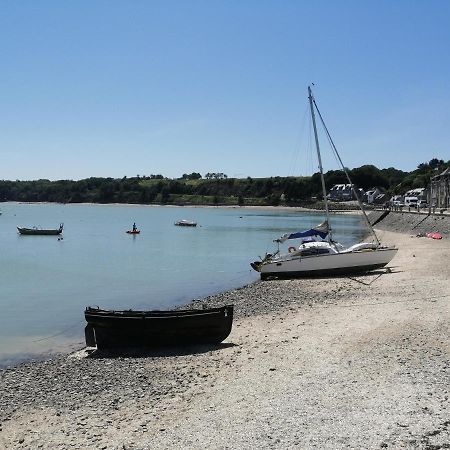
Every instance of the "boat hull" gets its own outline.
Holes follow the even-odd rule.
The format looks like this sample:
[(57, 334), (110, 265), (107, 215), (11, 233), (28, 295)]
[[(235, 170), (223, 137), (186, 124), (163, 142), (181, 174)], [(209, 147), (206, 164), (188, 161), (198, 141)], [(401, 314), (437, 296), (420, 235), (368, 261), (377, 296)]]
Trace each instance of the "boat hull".
[(175, 222), (176, 227), (177, 226), (190, 227), (196, 227), (197, 225), (197, 223), (193, 222), (188, 222), (178, 221), (180, 222)]
[(107, 349), (124, 347), (151, 348), (163, 346), (179, 346), (197, 344), (218, 344), (227, 338), (231, 331), (233, 318), (233, 306), (224, 306), (226, 307), (203, 310), (155, 311), (112, 311), (89, 308), (85, 309), (85, 318), (87, 322), (85, 333), (87, 346), (95, 346), (99, 349)]
[(269, 277), (286, 278), (328, 276), (335, 276), (369, 272), (386, 266), (390, 262), (397, 252), (397, 248), (387, 248), (374, 250), (332, 254), (293, 258), (282, 260), (282, 259), (258, 264), (253, 263), (252, 267), (261, 273), (261, 279), (265, 279)]
[(62, 229), (37, 229), (29, 228), (17, 227), (18, 231), (21, 235), (59, 235), (62, 233)]

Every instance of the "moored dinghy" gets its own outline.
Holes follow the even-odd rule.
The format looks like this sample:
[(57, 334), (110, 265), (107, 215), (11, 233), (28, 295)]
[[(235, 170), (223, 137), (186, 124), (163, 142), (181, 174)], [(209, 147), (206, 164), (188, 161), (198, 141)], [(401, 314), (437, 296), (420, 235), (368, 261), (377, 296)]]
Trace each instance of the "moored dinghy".
[(62, 233), (64, 224), (61, 223), (59, 228), (57, 229), (44, 229), (37, 227), (28, 228), (26, 227), (17, 227), (19, 234), (24, 235), (58, 235)]
[(176, 221), (174, 224), (174, 225), (179, 226), (192, 227), (196, 227), (197, 225), (198, 224), (194, 221), (183, 219), (182, 220)]
[(231, 331), (233, 318), (233, 306), (229, 305), (220, 308), (165, 311), (154, 310), (150, 311), (142, 311), (124, 310), (118, 311), (87, 307), (84, 314), (87, 324), (85, 330), (86, 346), (95, 346), (99, 349), (117, 348), (124, 347), (151, 348), (160, 346), (175, 345), (180, 346), (194, 344), (218, 344), (228, 337)]

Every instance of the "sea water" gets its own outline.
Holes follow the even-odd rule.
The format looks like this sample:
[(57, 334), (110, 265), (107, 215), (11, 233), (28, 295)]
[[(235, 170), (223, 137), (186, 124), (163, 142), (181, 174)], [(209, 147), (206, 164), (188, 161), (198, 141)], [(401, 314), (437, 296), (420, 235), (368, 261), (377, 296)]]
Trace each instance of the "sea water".
[[(0, 332), (0, 366), (48, 354), (83, 346), (84, 312), (86, 306), (98, 306), (105, 309), (165, 309), (185, 304), (194, 299), (245, 285), (258, 279), (258, 275), (248, 264), (276, 248), (272, 240), (284, 233), (304, 230), (315, 226), (324, 219), (323, 214), (274, 209), (232, 208), (165, 207), (132, 205), (38, 204), (0, 203)], [(334, 237), (345, 244), (360, 240), (364, 232), (361, 217), (353, 215), (335, 215), (333, 219)], [(58, 228), (60, 223), (65, 223), (62, 238), (58, 236), (24, 236), (17, 233), (17, 226), (52, 228)], [(198, 227), (176, 227), (173, 223), (181, 218), (198, 222)], [(125, 233), (135, 222), (141, 233), (135, 236)]]

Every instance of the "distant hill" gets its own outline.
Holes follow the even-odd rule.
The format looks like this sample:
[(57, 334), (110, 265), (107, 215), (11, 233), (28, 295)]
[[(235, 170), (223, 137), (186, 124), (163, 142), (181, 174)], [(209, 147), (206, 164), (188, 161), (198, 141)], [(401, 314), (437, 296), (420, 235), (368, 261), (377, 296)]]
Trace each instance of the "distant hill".
[[(0, 201), (49, 202), (72, 203), (121, 203), (189, 205), (278, 205), (282, 203), (288, 205), (309, 205), (321, 198), (320, 174), (316, 173), (310, 177), (228, 178), (226, 174), (207, 173), (203, 178), (198, 172), (175, 179), (170, 179), (160, 175), (124, 177), (120, 179), (106, 178), (89, 178), (77, 181), (69, 180), (52, 181), (43, 179), (32, 181), (0, 181)], [(364, 190), (376, 186), (381, 188), (390, 194), (400, 194), (410, 189), (427, 186), (431, 177), (450, 166), (450, 161), (445, 162), (436, 158), (426, 163), (422, 163), (414, 171), (406, 172), (393, 168), (379, 169), (371, 164), (348, 170), (352, 182)], [(330, 187), (335, 184), (347, 183), (343, 171), (330, 171), (325, 174), (326, 185)]]

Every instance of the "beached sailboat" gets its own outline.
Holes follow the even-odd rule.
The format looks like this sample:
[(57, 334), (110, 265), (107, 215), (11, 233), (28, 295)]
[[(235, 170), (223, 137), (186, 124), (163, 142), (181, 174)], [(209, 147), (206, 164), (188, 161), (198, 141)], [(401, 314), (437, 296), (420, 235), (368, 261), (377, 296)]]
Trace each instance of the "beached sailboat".
[[(329, 211), (316, 123), (315, 110), (317, 112), (327, 136), (349, 182), (354, 190), (353, 186), (317, 106), (310, 87), (308, 87), (308, 93), (310, 109), (314, 132), (316, 148), (321, 178), (322, 190), (325, 207), (326, 220), (315, 228), (301, 232), (284, 235), (274, 241), (278, 243), (278, 249), (272, 254), (267, 254), (262, 260), (251, 263), (252, 268), (261, 273), (261, 279), (272, 277), (285, 278), (298, 277), (325, 276), (366, 272), (383, 267), (389, 263), (396, 254), (398, 249), (394, 246), (385, 246), (381, 244), (366, 215), (356, 192), (354, 192), (366, 222), (373, 236), (373, 242), (358, 243), (347, 248), (333, 240), (329, 217)], [(287, 253), (281, 253), (279, 244), (296, 239), (302, 239), (299, 246), (290, 246)]]

